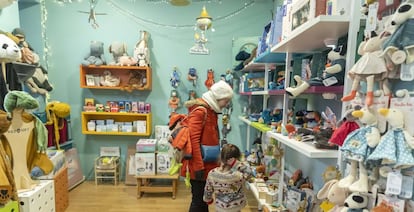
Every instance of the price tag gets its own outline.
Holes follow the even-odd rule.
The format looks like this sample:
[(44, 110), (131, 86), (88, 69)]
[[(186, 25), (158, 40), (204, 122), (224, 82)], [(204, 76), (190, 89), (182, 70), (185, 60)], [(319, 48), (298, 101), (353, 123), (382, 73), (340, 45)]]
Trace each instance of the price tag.
[(366, 25), (365, 30), (366, 32), (370, 32), (375, 30), (377, 25), (377, 18), (378, 6), (378, 2), (376, 2), (374, 3), (369, 5), (368, 11), (368, 15), (366, 21)]
[(387, 181), (385, 194), (390, 195), (398, 195), (401, 193), (402, 181), (402, 176), (400, 172), (389, 172), (387, 176)]
[(338, 79), (337, 81), (336, 77), (332, 76), (332, 77), (327, 78), (322, 81), (325, 86), (330, 86), (335, 84), (338, 83)]
[(401, 192), (399, 196), (401, 198), (407, 199), (411, 199), (412, 195), (413, 182), (413, 178), (409, 176), (402, 176), (402, 185)]

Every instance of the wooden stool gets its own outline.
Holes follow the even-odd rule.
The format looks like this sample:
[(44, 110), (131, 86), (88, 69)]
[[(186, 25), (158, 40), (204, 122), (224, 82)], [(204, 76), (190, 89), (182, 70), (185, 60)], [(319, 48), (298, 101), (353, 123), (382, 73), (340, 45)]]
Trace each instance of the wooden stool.
[[(176, 198), (177, 189), (179, 178), (179, 174), (170, 175), (166, 174), (163, 174), (159, 175), (139, 175), (135, 176), (137, 180), (137, 198), (141, 198), (143, 192), (153, 193), (172, 192), (172, 199)], [(163, 186), (159, 185), (152, 185), (147, 181), (151, 179), (165, 179), (172, 180), (172, 185), (167, 185)]]

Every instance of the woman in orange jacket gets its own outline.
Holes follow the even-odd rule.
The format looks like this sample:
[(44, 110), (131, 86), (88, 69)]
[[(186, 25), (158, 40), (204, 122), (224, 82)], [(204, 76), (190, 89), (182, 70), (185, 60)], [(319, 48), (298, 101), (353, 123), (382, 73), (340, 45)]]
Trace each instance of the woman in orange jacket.
[[(220, 81), (212, 85), (209, 91), (205, 92), (202, 96), (203, 97), (188, 101), (184, 104), (190, 112), (187, 118), (189, 123), (189, 127), (192, 152), (192, 156), (190, 160), (183, 160), (183, 165), (181, 171), (181, 175), (185, 177), (187, 168), (190, 174), (190, 178), (192, 197), (192, 201), (189, 210), (191, 212), (208, 212), (208, 205), (203, 201), (204, 189), (209, 171), (219, 166), (218, 160), (211, 162), (204, 162), (201, 147), (201, 145), (214, 146), (219, 144), (220, 138), (218, 126), (218, 115), (230, 102), (233, 96), (233, 91), (230, 85), (220, 79)], [(214, 157), (218, 159), (220, 152)]]

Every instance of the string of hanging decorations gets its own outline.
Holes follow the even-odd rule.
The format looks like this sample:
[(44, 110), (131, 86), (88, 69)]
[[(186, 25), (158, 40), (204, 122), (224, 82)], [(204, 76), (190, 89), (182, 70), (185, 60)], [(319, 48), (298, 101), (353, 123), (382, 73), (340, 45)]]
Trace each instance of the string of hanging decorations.
[[(143, 23), (157, 26), (158, 27), (170, 28), (175, 29), (183, 29), (194, 28), (194, 24), (168, 24), (160, 23), (154, 20), (142, 18), (137, 16), (132, 12), (122, 7), (113, 0), (107, 0), (107, 3), (112, 7), (118, 12), (131, 18), (138, 24)], [(239, 14), (251, 6), (254, 5), (255, 1), (251, 0), (251, 1), (246, 3), (241, 7), (230, 13), (223, 16), (219, 16), (213, 18), (216, 23), (217, 21), (230, 19)]]
[(43, 54), (42, 58), (45, 64), (45, 67), (47, 71), (49, 68), (48, 55), (49, 57), (49, 49), (50, 51), (47, 34), (46, 32), (47, 30), (46, 24), (48, 15), (46, 7), (46, 0), (42, 0), (40, 1), (41, 13), (41, 35), (43, 42)]

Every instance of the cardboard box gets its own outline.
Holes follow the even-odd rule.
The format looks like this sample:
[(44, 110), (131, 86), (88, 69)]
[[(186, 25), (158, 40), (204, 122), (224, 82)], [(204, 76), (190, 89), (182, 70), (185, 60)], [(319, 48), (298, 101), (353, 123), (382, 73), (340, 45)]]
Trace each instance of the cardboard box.
[(136, 144), (136, 152), (147, 153), (151, 153), (155, 152), (156, 148), (157, 139), (139, 139)]
[(56, 173), (58, 173), (66, 164), (65, 155), (63, 150), (47, 150), (46, 154), (47, 152), (48, 157), (52, 163), (53, 164), (53, 168), (52, 172), (47, 175), (41, 176), (36, 179), (53, 179)]
[(157, 148), (156, 148), (158, 152), (161, 152), (166, 153), (171, 152), (173, 148), (171, 144), (170, 144), (166, 138), (161, 138), (163, 139), (157, 140)]
[(168, 125), (156, 125), (155, 128), (155, 139), (159, 140), (163, 138), (166, 138), (167, 139), (170, 134), (170, 131)]
[[(303, 24), (320, 15), (325, 15), (326, 13), (326, 0), (296, 0), (292, 5), (292, 9), (291, 28), (292, 32), (294, 30)], [(346, 1), (342, 1), (349, 5), (350, 3)]]
[(171, 166), (171, 157), (169, 153), (167, 153), (163, 152), (165, 153), (157, 153), (156, 161), (157, 165), (157, 169), (156, 169), (157, 174), (168, 174), (169, 170)]
[(155, 153), (136, 153), (135, 155), (135, 159), (136, 175), (155, 175), (156, 173)]

